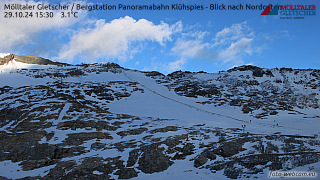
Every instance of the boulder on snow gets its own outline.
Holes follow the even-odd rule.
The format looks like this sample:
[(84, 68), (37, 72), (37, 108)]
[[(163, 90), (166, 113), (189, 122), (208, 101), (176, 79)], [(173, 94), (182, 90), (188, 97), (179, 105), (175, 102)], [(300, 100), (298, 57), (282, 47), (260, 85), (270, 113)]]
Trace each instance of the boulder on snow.
[(173, 164), (173, 162), (169, 160), (169, 157), (163, 154), (161, 150), (152, 148), (147, 148), (149, 149), (146, 149), (139, 160), (139, 164), (138, 169), (145, 173), (149, 173), (160, 172), (166, 170), (167, 168)]

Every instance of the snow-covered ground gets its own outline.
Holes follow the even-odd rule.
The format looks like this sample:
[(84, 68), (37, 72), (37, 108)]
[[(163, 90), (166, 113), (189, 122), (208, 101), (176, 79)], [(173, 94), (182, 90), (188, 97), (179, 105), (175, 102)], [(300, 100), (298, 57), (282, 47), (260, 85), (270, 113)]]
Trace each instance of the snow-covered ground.
[[(173, 91), (169, 91), (168, 88), (158, 84), (152, 79), (145, 76), (141, 73), (132, 71), (125, 71), (123, 72), (129, 79), (129, 80), (138, 82), (140, 85), (146, 89), (145, 94), (133, 94), (132, 97), (111, 103), (110, 108), (113, 112), (122, 113), (126, 113), (138, 116), (177, 119), (181, 120), (181, 124), (197, 124), (205, 123), (205, 124), (213, 127), (234, 128), (241, 128), (241, 125), (246, 125), (246, 130), (255, 133), (270, 133), (281, 132), (284, 134), (290, 134), (311, 135), (320, 134), (320, 130), (313, 127), (320, 127), (320, 122), (319, 118), (302, 119), (303, 115), (297, 115), (293, 116), (285, 112), (281, 112), (281, 114), (265, 119), (254, 119), (248, 115), (244, 114), (238, 109), (229, 106), (225, 107), (215, 107), (211, 105), (203, 105), (196, 103), (200, 99), (188, 98), (183, 96), (179, 96)], [(302, 112), (312, 115), (319, 115), (319, 109), (307, 109)], [(181, 112), (189, 112), (187, 113), (179, 113)]]
[[(226, 171), (209, 169), (220, 162), (231, 162), (237, 158), (252, 158), (251, 155), (262, 155), (268, 151), (268, 147), (277, 147), (273, 152), (281, 158), (289, 153), (312, 152), (316, 153), (320, 151), (319, 137), (320, 133), (320, 108), (307, 107), (303, 108), (294, 107), (290, 111), (277, 109), (277, 114), (258, 118), (249, 113), (244, 113), (239, 106), (233, 106), (227, 103), (217, 106), (212, 103), (198, 103), (212, 101), (209, 97), (199, 96), (197, 98), (178, 95), (176, 91), (168, 85), (172, 85), (175, 80), (148, 77), (142, 72), (117, 68), (107, 68), (98, 64), (87, 67), (72, 66), (36, 65), (21, 63), (14, 60), (0, 67), (0, 117), (2, 121), (0, 128), (3, 137), (17, 136), (22, 135), (31, 136), (35, 139), (30, 149), (48, 145), (48, 153), (52, 148), (56, 157), (57, 147), (65, 150), (69, 147), (69, 156), (62, 155), (57, 162), (51, 161), (46, 165), (39, 165), (30, 170), (23, 170), (23, 162), (35, 163), (31, 153), (31, 160), (21, 157), (14, 157), (20, 161), (8, 158), (10, 154), (19, 153), (6, 146), (1, 152), (4, 158), (0, 162), (0, 177), (19, 178), (30, 176), (49, 176), (52, 169), (58, 167), (59, 162), (74, 162), (75, 169), (82, 166), (87, 158), (102, 157), (106, 163), (108, 158), (115, 158), (119, 156), (121, 161), (127, 163), (131, 157), (130, 152), (136, 149), (139, 153), (139, 160), (147, 151), (143, 148), (156, 146), (174, 163), (160, 172), (144, 173), (138, 161), (132, 166), (139, 175), (132, 179), (226, 179)], [(272, 70), (273, 77), (253, 78), (250, 71), (232, 71), (224, 79), (231, 84), (223, 84), (221, 74), (206, 74), (200, 73), (191, 75), (182, 80), (229, 86), (238, 83), (236, 78), (244, 77), (248, 80), (257, 81), (260, 85), (253, 88), (264, 91), (268, 86), (282, 88), (290, 83), (273, 83), (278, 79), (290, 79), (287, 81), (311, 80), (310, 71), (300, 76), (291, 73), (281, 74), (276, 70)], [(216, 153), (217, 159), (210, 159), (199, 168), (194, 165), (195, 161), (201, 154), (208, 151)], [(235, 139), (239, 139), (240, 147), (232, 147), (236, 153), (230, 156), (225, 156), (216, 152), (219, 148), (224, 148), (229, 142), (237, 144)], [(290, 170), (319, 172), (319, 161), (296, 167)], [(317, 90), (293, 82), (292, 87), (295, 93), (307, 95)], [(194, 146), (191, 153), (180, 159), (173, 159), (188, 143)], [(250, 176), (250, 178), (257, 178), (268, 179), (269, 168), (263, 164), (256, 167), (263, 168), (262, 172)], [(241, 94), (242, 99), (248, 100), (247, 91), (251, 86), (246, 90), (239, 86), (235, 92)], [(104, 174), (99, 168), (93, 169), (91, 174), (99, 176)], [(70, 71), (81, 70), (84, 75), (70, 76)], [(250, 170), (235, 162), (235, 168), (241, 168), (245, 172)], [(114, 171), (110, 176), (116, 179), (120, 176)], [(232, 94), (227, 87), (222, 87), (226, 94)], [(28, 134), (30, 131), (39, 133), (34, 137)], [(10, 114), (12, 110), (17, 111), (16, 116)], [(177, 141), (170, 141), (175, 138), (181, 138)], [(72, 169), (64, 173), (73, 173)], [(77, 136), (80, 132), (85, 137)], [(0, 54), (1, 58), (7, 54)], [(262, 111), (260, 107), (256, 112)], [(175, 144), (171, 148), (170, 143)]]

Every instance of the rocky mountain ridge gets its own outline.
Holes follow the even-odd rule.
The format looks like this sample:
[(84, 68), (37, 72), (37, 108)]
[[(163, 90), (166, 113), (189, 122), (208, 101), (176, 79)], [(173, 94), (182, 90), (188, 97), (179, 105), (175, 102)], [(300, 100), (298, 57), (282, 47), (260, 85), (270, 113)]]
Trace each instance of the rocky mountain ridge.
[(13, 59), (18, 62), (29, 64), (47, 65), (69, 65), (66, 63), (54, 62), (48, 59), (43, 58), (34, 56), (17, 55), (10, 53), (1, 53), (4, 54), (1, 58), (0, 56), (0, 65), (3, 65), (13, 60)]
[(226, 179), (257, 178), (268, 179), (268, 171), (278, 170), (287, 171), (299, 169), (303, 171), (319, 172), (320, 162), (320, 150), (319, 127), (320, 123), (319, 94), (320, 71), (313, 69), (301, 70), (286, 68), (276, 69), (268, 69), (251, 66), (243, 66), (215, 73), (179, 71), (166, 75), (154, 71), (148, 72), (126, 69), (114, 63), (102, 63), (77, 65), (53, 64), (46, 60), (31, 57), (19, 59), (19, 55), (10, 55), (3, 58), (9, 61), (0, 66), (0, 179), (162, 179), (166, 178), (203, 179)]

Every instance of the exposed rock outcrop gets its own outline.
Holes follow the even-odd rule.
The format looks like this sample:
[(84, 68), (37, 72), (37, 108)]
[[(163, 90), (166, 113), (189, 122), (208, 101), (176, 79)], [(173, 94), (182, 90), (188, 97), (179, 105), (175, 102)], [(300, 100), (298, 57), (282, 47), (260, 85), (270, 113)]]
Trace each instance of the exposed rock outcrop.
[(169, 166), (173, 164), (173, 162), (169, 160), (169, 157), (163, 154), (161, 150), (152, 148), (147, 148), (149, 149), (146, 149), (139, 160), (139, 165), (138, 169), (145, 173), (149, 173), (160, 172), (167, 169)]
[(17, 55), (13, 54), (10, 53), (10, 54), (2, 58), (0, 58), (0, 65), (3, 65), (13, 60), (14, 59), (15, 61), (24, 63), (29, 64), (47, 65), (69, 65), (66, 63), (54, 62), (48, 59), (43, 58), (39, 57), (33, 56)]
[(30, 64), (48, 65), (67, 65), (66, 63), (54, 62), (48, 59), (43, 58), (34, 56), (15, 55), (14, 54), (14, 59), (18, 62), (20, 62)]

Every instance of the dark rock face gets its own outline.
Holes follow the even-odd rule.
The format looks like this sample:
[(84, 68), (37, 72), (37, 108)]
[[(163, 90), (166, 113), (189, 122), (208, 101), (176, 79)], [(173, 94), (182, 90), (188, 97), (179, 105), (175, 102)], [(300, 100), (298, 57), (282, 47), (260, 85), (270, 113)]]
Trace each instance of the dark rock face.
[(45, 131), (34, 131), (36, 132), (22, 133), (11, 135), (7, 135), (3, 133), (0, 133), (0, 161), (6, 160), (10, 160), (13, 162), (17, 162), (21, 161), (20, 165), (24, 171), (27, 171), (42, 167), (51, 165), (57, 163), (61, 159), (65, 157), (70, 157), (84, 153), (84, 147), (79, 147), (81, 146), (67, 148), (61, 147), (54, 145), (46, 143), (40, 144), (36, 141), (38, 141), (47, 135)]
[(241, 151), (247, 150), (246, 149), (242, 147), (244, 143), (249, 141), (252, 139), (250, 138), (244, 137), (246, 138), (240, 138), (234, 141), (224, 142), (223, 144), (220, 148), (213, 150), (217, 153), (216, 154), (220, 155), (224, 157), (229, 157), (239, 153)]
[(22, 114), (19, 110), (20, 109), (11, 108), (7, 108), (5, 109), (1, 109), (0, 112), (0, 127), (2, 127), (6, 125), (12, 121), (16, 121), (15, 120), (20, 118)]
[(104, 129), (106, 130), (110, 130), (112, 131), (117, 130), (117, 128), (116, 126), (112, 126), (108, 125), (108, 122), (102, 121), (95, 121), (91, 120), (87, 121), (75, 120), (70, 121), (60, 122), (58, 125), (58, 129), (64, 129), (62, 130), (71, 129), (83, 128), (87, 128), (89, 127), (94, 128), (98, 131), (100, 131)]
[(273, 73), (269, 70), (266, 70), (266, 75), (269, 76), (274, 77)]
[(243, 172), (242, 173), (241, 169), (234, 167), (226, 167), (224, 173), (224, 175), (231, 179), (237, 179)]
[(162, 133), (170, 131), (177, 131), (179, 128), (176, 126), (167, 126), (167, 127), (155, 129), (149, 132), (152, 133), (162, 132)]
[(91, 145), (91, 149), (98, 150), (104, 148), (106, 144), (98, 142), (96, 142)]
[(125, 168), (118, 170), (115, 174), (119, 175), (119, 179), (129, 179), (135, 177), (139, 176), (138, 175), (138, 173), (133, 169), (135, 168)]
[(195, 159), (194, 164), (195, 167), (199, 167), (205, 164), (208, 160), (204, 155), (200, 154), (198, 157), (198, 158)]
[(124, 68), (119, 65), (115, 63), (111, 63), (109, 62), (105, 64), (102, 64), (103, 67), (112, 68), (119, 68), (123, 69)]
[(142, 134), (144, 132), (148, 130), (149, 129), (142, 127), (144, 128), (139, 128), (126, 131), (122, 131), (116, 133), (121, 136), (136, 135)]
[(150, 71), (152, 72), (148, 72), (144, 73), (147, 75), (145, 76), (151, 77), (158, 76), (165, 77), (165, 75), (159, 72), (155, 71)]
[(185, 157), (189, 155), (194, 154), (194, 150), (195, 146), (193, 144), (189, 143), (188, 143), (182, 148), (177, 147), (175, 148), (178, 152), (179, 150), (179, 153), (176, 153), (174, 157), (172, 158), (173, 160), (178, 159), (185, 159)]
[(294, 70), (291, 68), (287, 68), (283, 67), (281, 68), (280, 69), (281, 74), (282, 73), (287, 72), (292, 72)]
[(173, 164), (173, 162), (169, 160), (169, 157), (163, 154), (161, 150), (152, 148), (144, 151), (141, 158), (139, 160), (139, 165), (138, 169), (145, 173), (150, 173), (159, 172), (165, 170), (171, 165)]
[(186, 77), (189, 75), (187, 74), (192, 74), (192, 73), (188, 71), (184, 71), (184, 72), (180, 70), (181, 71), (176, 71), (167, 75), (169, 77), (173, 79), (178, 79), (179, 78)]
[(50, 169), (49, 173), (42, 179), (48, 180), (51, 179), (58, 179), (64, 177), (67, 173), (67, 172), (71, 170), (75, 167), (76, 163), (73, 161), (61, 161), (63, 162), (59, 162), (54, 168)]
[(135, 149), (129, 152), (129, 158), (127, 162), (127, 167), (131, 167), (131, 166), (135, 165), (135, 164), (137, 161), (140, 154), (139, 155), (139, 150), (137, 149)]
[[(253, 74), (252, 75), (256, 77), (262, 77), (264, 73), (265, 74), (267, 73), (261, 68), (255, 66), (249, 65), (244, 65), (246, 66), (235, 67), (229, 70), (228, 71), (228, 72), (237, 71), (252, 71)], [(270, 75), (272, 74), (270, 70), (267, 74)]]
[(198, 82), (188, 82), (183, 84), (180, 86), (174, 89), (175, 92), (180, 95), (184, 95), (188, 97), (195, 97), (201, 96), (205, 97), (205, 96), (209, 97), (220, 94), (220, 92), (216, 86), (214, 85), (207, 85), (201, 84)]
[(207, 158), (211, 160), (215, 160), (216, 158), (216, 154), (212, 151), (207, 150), (202, 153), (206, 158)]
[[(110, 179), (110, 178), (109, 174), (117, 168), (124, 169), (123, 162), (117, 158), (110, 158), (104, 159), (100, 157), (87, 157), (78, 167), (74, 161), (62, 161), (57, 164), (53, 169), (51, 169), (49, 173), (44, 177), (41, 179), (84, 179), (100, 179), (98, 180)], [(99, 173), (97, 173), (93, 172), (95, 171)], [(126, 173), (129, 174), (131, 173)]]
[(77, 70), (75, 70), (71, 71), (65, 74), (67, 74), (71, 76), (78, 76), (76, 77), (81, 76), (85, 75), (85, 74), (83, 71), (79, 70), (75, 69)]
[(113, 137), (109, 135), (111, 134), (107, 133), (97, 132), (93, 132), (89, 133), (78, 133), (68, 134), (68, 138), (66, 138), (65, 143), (69, 145), (79, 145), (83, 143), (85, 141), (97, 138), (98, 139), (113, 139)]
[(237, 71), (245, 71), (252, 70), (250, 71), (262, 70), (262, 69), (256, 66), (249, 65), (245, 65), (243, 66), (235, 67), (231, 69), (228, 70), (228, 72)]
[(9, 154), (1, 153), (0, 158), (1, 161), (6, 160), (10, 160), (14, 162), (16, 162), (24, 160), (35, 160), (39, 159), (39, 156), (43, 156), (41, 154), (37, 155), (37, 149), (42, 149), (40, 150), (47, 152), (45, 153), (51, 154), (50, 151), (53, 152), (52, 146), (48, 145), (40, 145), (36, 142), (40, 140), (46, 135), (46, 132), (42, 131), (38, 131), (36, 132), (32, 132), (15, 134), (11, 134), (9, 135), (4, 132), (0, 132), (0, 151), (3, 152), (13, 152)]
[(197, 157), (194, 161), (194, 167), (198, 167), (197, 168), (205, 164), (206, 162), (207, 164), (208, 159), (213, 160), (217, 159), (216, 158), (216, 154), (212, 151), (210, 151), (207, 149), (197, 156)]

